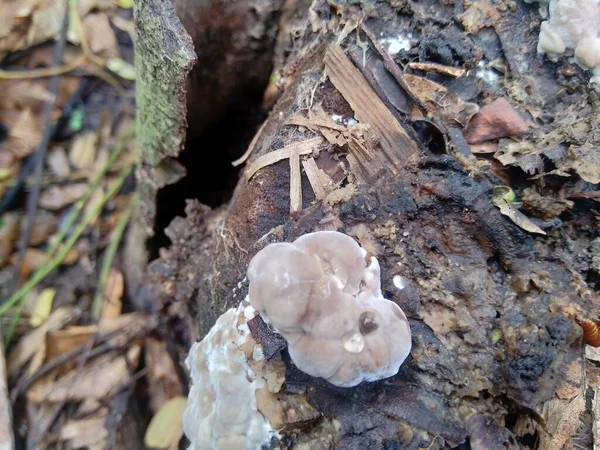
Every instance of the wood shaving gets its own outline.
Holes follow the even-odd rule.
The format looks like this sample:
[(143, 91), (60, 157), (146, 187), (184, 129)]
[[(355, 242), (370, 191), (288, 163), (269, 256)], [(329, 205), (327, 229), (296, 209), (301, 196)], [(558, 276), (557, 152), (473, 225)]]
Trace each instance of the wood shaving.
[(254, 150), (259, 139), (262, 135), (262, 133), (268, 121), (264, 121), (254, 136), (247, 149), (245, 153), (239, 158), (232, 162), (232, 166), (236, 167), (244, 163), (249, 157)]
[(323, 200), (332, 189), (333, 183), (331, 179), (323, 170), (319, 169), (313, 157), (301, 162), (315, 196), (319, 200)]
[(300, 155), (307, 155), (313, 153), (324, 140), (320, 137), (316, 137), (307, 140), (288, 145), (278, 150), (273, 151), (262, 156), (255, 160), (248, 168), (246, 172), (246, 179), (249, 181), (259, 170), (282, 160), (290, 158), (292, 152), (296, 152)]
[(413, 70), (426, 71), (434, 71), (451, 76), (457, 78), (465, 74), (465, 70), (460, 68), (447, 66), (441, 64), (435, 63), (421, 63), (411, 62), (407, 64), (407, 67)]

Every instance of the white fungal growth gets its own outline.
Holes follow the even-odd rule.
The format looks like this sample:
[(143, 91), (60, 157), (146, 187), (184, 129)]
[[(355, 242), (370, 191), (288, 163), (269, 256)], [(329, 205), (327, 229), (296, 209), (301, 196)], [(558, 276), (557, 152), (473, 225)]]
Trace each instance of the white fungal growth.
[(389, 54), (393, 56), (397, 54), (402, 50), (407, 51), (411, 49), (412, 45), (411, 41), (412, 35), (410, 32), (407, 36), (399, 35), (395, 37), (389, 37), (378, 40), (382, 45), (386, 47)]
[[(254, 309), (246, 302), (242, 302), (239, 307), (230, 309), (220, 317), (205, 338), (192, 346), (186, 362), (191, 372), (192, 385), (183, 417), (184, 430), (191, 443), (190, 450), (254, 450), (269, 442), (276, 433), (269, 423), (257, 409), (256, 391), (265, 385), (264, 379), (256, 377), (249, 365), (248, 358), (242, 348), (252, 338), (246, 322), (254, 316)], [(257, 357), (262, 357), (262, 353), (256, 345), (253, 350)]]
[(380, 286), (380, 268), (376, 258), (372, 257), (368, 267), (365, 262), (366, 252), (349, 236), (336, 232), (325, 231), (304, 235), (292, 243), (270, 244), (258, 253), (249, 264), (249, 299), (265, 320), (271, 324), (288, 342), (289, 355), (298, 368), (312, 376), (321, 377), (336, 385), (346, 387), (354, 386), (364, 381), (374, 381), (393, 376), (409, 354), (411, 347), (411, 335), (408, 322), (402, 310), (394, 303), (383, 298)]
[(555, 60), (561, 55), (568, 51), (574, 52), (574, 56), (579, 64), (586, 68), (594, 71), (592, 82), (600, 83), (600, 42), (600, 0), (549, 0), (549, 18), (541, 24), (538, 46), (538, 52), (547, 54), (551, 60)]

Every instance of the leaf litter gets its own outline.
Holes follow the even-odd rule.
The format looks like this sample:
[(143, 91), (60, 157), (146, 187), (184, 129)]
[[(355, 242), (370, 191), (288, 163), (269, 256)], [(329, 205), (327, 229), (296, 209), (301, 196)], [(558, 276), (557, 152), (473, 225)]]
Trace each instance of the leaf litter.
[[(0, 227), (0, 279), (11, 279), (20, 250), (16, 246), (26, 227), (32, 226), (16, 284), (0, 283), (0, 334), (8, 344), (7, 371), (0, 370), (0, 447), (9, 441), (4, 428), (11, 425), (6, 416), (17, 400), (26, 406), (18, 409), (16, 421), (28, 424), (28, 433), (18, 435), (32, 448), (44, 448), (50, 444), (73, 448), (105, 449), (120, 426), (115, 414), (131, 417), (131, 410), (115, 405), (127, 405), (137, 381), (152, 371), (151, 385), (157, 386), (153, 412), (170, 399), (181, 395), (184, 389), (174, 371), (171, 356), (162, 340), (146, 341), (146, 337), (158, 327), (155, 316), (130, 311), (122, 268), (120, 248), (138, 200), (126, 182), (136, 161), (132, 127), (132, 83), (135, 70), (131, 56), (133, 31), (131, 2), (116, 3), (110, 0), (82, 0), (68, 2), (72, 19), (67, 38), (71, 44), (64, 51), (58, 67), (52, 40), (59, 36), (65, 1), (31, 0), (0, 2), (0, 18), (6, 26), (0, 32), (0, 57), (25, 49), (0, 70), (0, 122), (8, 132), (0, 137), (0, 198), (15, 188), (27, 192), (37, 183), (42, 189), (36, 216), (28, 215), (18, 197), (11, 194), (9, 214), (3, 202)], [(31, 165), (46, 129), (52, 130), (41, 179), (22, 171)], [(48, 77), (60, 73), (58, 90), (52, 94)], [(153, 358), (140, 368), (142, 354), (148, 352), (145, 345), (152, 346)], [(48, 124), (43, 121), (44, 108), (55, 99)], [(100, 306), (99, 315), (93, 318), (89, 311), (96, 296)]]

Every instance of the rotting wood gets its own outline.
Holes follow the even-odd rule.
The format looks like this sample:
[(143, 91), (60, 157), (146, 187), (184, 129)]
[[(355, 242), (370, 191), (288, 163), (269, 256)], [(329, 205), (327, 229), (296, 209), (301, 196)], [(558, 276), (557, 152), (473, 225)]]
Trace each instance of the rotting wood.
[(395, 176), (397, 171), (396, 167), (409, 157), (418, 153), (419, 149), (386, 106), (380, 99), (359, 71), (354, 66), (338, 45), (331, 45), (325, 57), (326, 72), (335, 88), (339, 91), (354, 111), (358, 121), (371, 125), (371, 130), (377, 137), (383, 153), (392, 165), (390, 169)]
[(407, 67), (413, 70), (424, 71), (434, 71), (450, 76), (457, 78), (465, 74), (465, 70), (461, 68), (446, 66), (441, 64), (435, 63), (421, 63), (411, 62), (407, 64)]
[(366, 26), (362, 25), (361, 30), (367, 35), (373, 46), (384, 62), (384, 66), (388, 71), (396, 80), (400, 86), (410, 97), (413, 102), (420, 107), (423, 112), (427, 110), (406, 80), (403, 73), (398, 66), (389, 55), (382, 47), (379, 43), (376, 37)]
[(259, 170), (275, 163), (291, 157), (292, 153), (297, 152), (298, 156), (303, 155), (307, 155), (313, 153), (324, 140), (320, 137), (316, 137), (307, 140), (291, 144), (282, 148), (263, 155), (253, 162), (248, 168), (246, 172), (246, 179), (249, 181), (254, 175)]

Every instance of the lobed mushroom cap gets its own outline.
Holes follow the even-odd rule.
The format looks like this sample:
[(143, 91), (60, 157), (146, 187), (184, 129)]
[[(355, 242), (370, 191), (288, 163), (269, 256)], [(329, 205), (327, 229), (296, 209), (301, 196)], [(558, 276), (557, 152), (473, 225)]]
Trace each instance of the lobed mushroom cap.
[(250, 282), (249, 297), (252, 304), (261, 314), (288, 342), (290, 356), (299, 369), (312, 376), (321, 377), (338, 386), (354, 386), (364, 381), (373, 381), (389, 377), (397, 373), (411, 349), (411, 335), (408, 322), (400, 307), (382, 296), (380, 285), (380, 267), (374, 256), (369, 265), (365, 263), (366, 252), (351, 237), (337, 232), (325, 231), (304, 235), (292, 243), (271, 244), (259, 252), (249, 264), (248, 277)]

